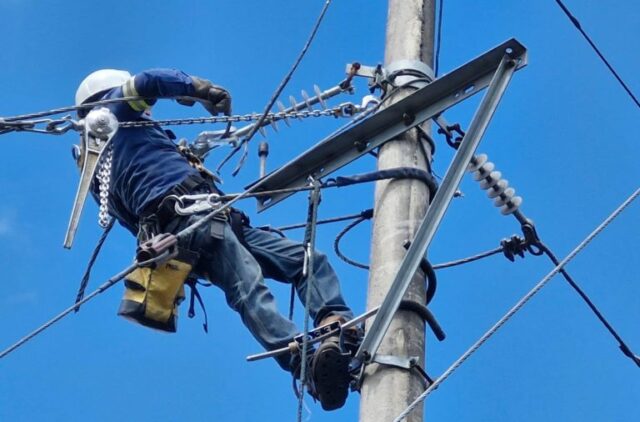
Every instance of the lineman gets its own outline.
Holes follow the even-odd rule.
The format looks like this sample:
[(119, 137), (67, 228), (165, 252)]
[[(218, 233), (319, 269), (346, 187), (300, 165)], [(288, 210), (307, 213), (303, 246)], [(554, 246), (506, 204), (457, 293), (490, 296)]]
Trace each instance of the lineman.
[[(150, 327), (166, 331), (174, 331), (178, 304), (183, 298), (183, 284), (190, 276), (208, 280), (224, 292), (228, 305), (237, 312), (253, 336), (268, 350), (287, 346), (298, 332), (294, 324), (277, 311), (273, 295), (265, 284), (263, 276), (294, 285), (299, 297), (304, 300), (308, 286), (302, 272), (304, 250), (301, 244), (251, 227), (246, 217), (234, 209), (220, 219), (215, 219), (202, 226), (190, 237), (179, 244), (180, 252), (177, 257), (153, 270), (146, 268), (139, 269), (127, 277), (125, 293), (119, 314)], [(219, 193), (212, 177), (177, 148), (169, 134), (157, 126), (120, 128), (112, 140), (110, 150), (111, 160), (110, 177), (106, 188), (103, 180), (94, 179), (92, 189), (95, 197), (108, 196), (108, 213), (138, 238), (138, 242), (145, 242), (160, 233), (176, 233), (198, 219), (198, 215), (182, 216), (175, 214), (173, 202), (165, 200), (168, 196), (202, 193)], [(180, 104), (190, 105), (198, 101), (213, 115), (231, 113), (231, 97), (226, 90), (207, 81), (173, 69), (153, 69), (131, 76), (127, 71), (104, 69), (92, 73), (83, 80), (76, 93), (76, 105), (98, 100), (128, 97), (132, 99), (107, 105), (119, 121), (150, 120), (149, 110), (158, 98), (175, 98)], [(348, 370), (349, 354), (356, 350), (358, 338), (351, 332), (341, 346), (338, 337), (326, 338), (312, 356), (310, 369), (312, 377), (311, 394), (320, 401), (325, 411), (342, 407), (348, 394), (349, 375)], [(354, 317), (342, 297), (337, 277), (324, 254), (316, 252), (313, 284), (308, 305), (315, 327), (338, 320), (346, 321)], [(299, 355), (276, 357), (279, 366), (297, 376), (300, 371)]]

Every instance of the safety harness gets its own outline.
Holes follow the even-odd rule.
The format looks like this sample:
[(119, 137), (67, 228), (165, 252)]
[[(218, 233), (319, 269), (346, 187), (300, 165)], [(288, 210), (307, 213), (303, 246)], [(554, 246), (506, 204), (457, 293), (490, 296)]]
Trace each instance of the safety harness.
[[(135, 270), (125, 278), (125, 291), (118, 314), (131, 321), (155, 329), (168, 332), (177, 332), (178, 307), (185, 299), (184, 284), (190, 287), (190, 302), (188, 315), (191, 319), (195, 316), (195, 301), (197, 300), (203, 310), (205, 321), (203, 325), (204, 330), (208, 333), (208, 320), (206, 310), (197, 285), (207, 286), (211, 283), (200, 283), (192, 271), (200, 258), (200, 251), (191, 251), (178, 244), (176, 256), (160, 265), (144, 266)], [(203, 206), (191, 207), (192, 212), (178, 212), (178, 203), (182, 204), (183, 199), (207, 195), (192, 195), (204, 191), (216, 196), (222, 194), (215, 184), (219, 180), (215, 175), (205, 168), (201, 160), (184, 145), (178, 145), (178, 150), (198, 173), (190, 176), (170, 190), (164, 197), (149, 205), (139, 221), (138, 249), (153, 248), (152, 242), (158, 234), (170, 232), (176, 229), (179, 223), (179, 217), (184, 217), (213, 209), (218, 205), (209, 201), (198, 204)], [(224, 224), (228, 222), (236, 236), (244, 244), (243, 226), (249, 225), (249, 218), (239, 210), (232, 209), (227, 213), (221, 213), (219, 217), (211, 221), (210, 235), (222, 240)]]

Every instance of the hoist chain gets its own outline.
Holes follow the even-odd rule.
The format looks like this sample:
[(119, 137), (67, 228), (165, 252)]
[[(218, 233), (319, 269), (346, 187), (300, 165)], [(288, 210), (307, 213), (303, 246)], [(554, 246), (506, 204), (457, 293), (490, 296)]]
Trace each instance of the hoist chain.
[(109, 214), (108, 201), (111, 173), (113, 150), (112, 145), (109, 144), (101, 157), (96, 177), (99, 183), (99, 207), (98, 222), (101, 228), (106, 228), (110, 223), (112, 218)]
[[(61, 119), (48, 119), (9, 121), (0, 119), (0, 134), (16, 131), (26, 131), (46, 134), (61, 135), (70, 130), (82, 131), (81, 124), (67, 116)], [(261, 114), (257, 113), (252, 113), (243, 115), (221, 116), (159, 120), (149, 120), (120, 122), (118, 126), (124, 128), (131, 127), (140, 127), (201, 124), (210, 123), (223, 123), (252, 122), (260, 120)], [(303, 119), (313, 117), (349, 117), (361, 112), (365, 108), (350, 102), (346, 102), (332, 108), (317, 110), (282, 111), (268, 114), (264, 122), (265, 126), (276, 121), (292, 119)], [(36, 126), (43, 125), (46, 126), (41, 129)]]
[[(134, 121), (120, 122), (119, 126), (124, 128), (131, 127), (138, 127), (178, 125), (185, 125), (211, 123), (230, 123), (259, 121), (262, 115), (258, 113), (240, 115), (203, 117), (197, 118), (191, 118), (145, 121)], [(313, 117), (334, 117), (351, 116), (361, 111), (360, 107), (352, 103), (344, 103), (335, 107), (322, 110), (306, 110), (269, 113), (266, 118), (265, 123), (269, 124), (270, 122), (289, 119), (301, 119)]]

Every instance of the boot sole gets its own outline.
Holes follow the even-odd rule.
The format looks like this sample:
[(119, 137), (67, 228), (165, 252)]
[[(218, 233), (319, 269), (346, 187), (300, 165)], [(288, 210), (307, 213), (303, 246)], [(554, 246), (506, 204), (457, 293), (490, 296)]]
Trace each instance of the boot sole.
[(347, 398), (350, 380), (348, 369), (350, 361), (350, 355), (347, 353), (342, 353), (338, 345), (334, 343), (329, 342), (321, 345), (315, 355), (313, 363), (313, 378), (317, 395), (321, 403), (322, 408), (328, 411), (337, 409), (343, 406)]

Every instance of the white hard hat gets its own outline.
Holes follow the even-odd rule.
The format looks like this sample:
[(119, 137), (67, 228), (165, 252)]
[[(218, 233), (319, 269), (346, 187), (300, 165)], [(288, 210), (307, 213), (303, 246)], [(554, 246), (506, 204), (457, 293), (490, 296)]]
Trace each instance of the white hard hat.
[(81, 105), (89, 99), (99, 93), (122, 85), (129, 79), (131, 78), (131, 74), (127, 71), (111, 69), (101, 69), (90, 74), (80, 83), (75, 96), (75, 102), (76, 106)]

